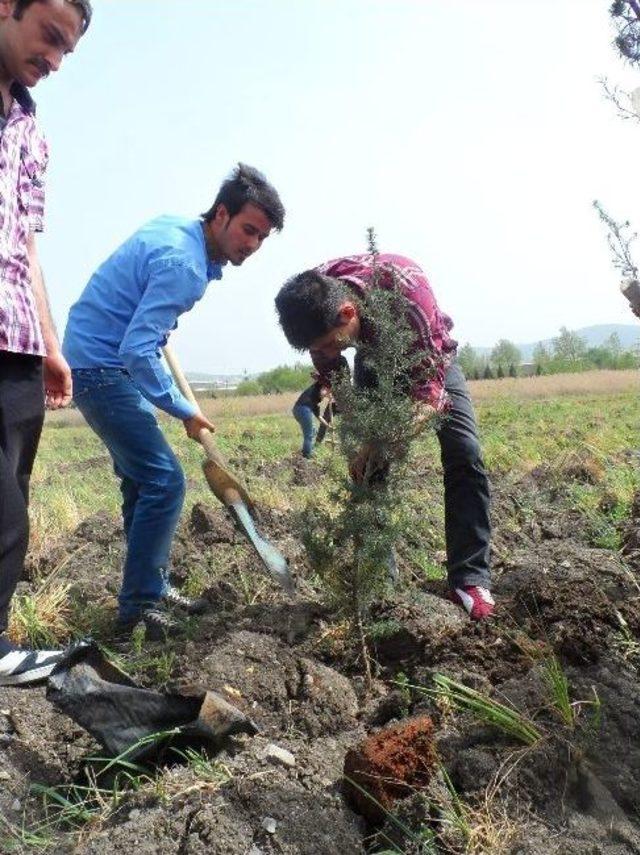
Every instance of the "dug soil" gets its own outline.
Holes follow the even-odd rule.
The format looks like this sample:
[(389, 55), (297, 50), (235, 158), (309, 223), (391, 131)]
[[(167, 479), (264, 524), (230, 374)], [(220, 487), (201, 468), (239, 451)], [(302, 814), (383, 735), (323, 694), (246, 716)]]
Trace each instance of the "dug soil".
[[(151, 770), (152, 784), (135, 773), (115, 803), (109, 792), (87, 803), (87, 816), (69, 812), (70, 825), (61, 825), (56, 800), (32, 789), (35, 783), (69, 794), (63, 787), (81, 779), (85, 759), (102, 751), (90, 736), (46, 702), (44, 687), (0, 690), (0, 838), (6, 851), (143, 855), (154, 853), (241, 855), (345, 855), (368, 852), (511, 852), (520, 855), (609, 855), (640, 852), (640, 584), (640, 499), (620, 526), (622, 552), (594, 547), (588, 523), (572, 510), (556, 477), (541, 469), (518, 480), (494, 477), (494, 591), (498, 607), (495, 619), (476, 625), (445, 597), (445, 580), (430, 579), (413, 564), (403, 543), (399, 545), (400, 582), (372, 615), (370, 638), (376, 684), (365, 693), (359, 657), (343, 622), (333, 616), (305, 560), (291, 512), (262, 509), (261, 530), (288, 555), (299, 582), (294, 599), (277, 590), (220, 507), (197, 505), (184, 521), (173, 554), (176, 583), (200, 579), (212, 610), (189, 624), (186, 638), (168, 644), (148, 643), (136, 650), (115, 636), (113, 628), (123, 537), (118, 520), (100, 515), (86, 520), (74, 533), (32, 564), (23, 591), (55, 568), (57, 582), (69, 582), (74, 616), (145, 685), (156, 688), (198, 686), (215, 690), (253, 719), (260, 734), (232, 739), (211, 762), (193, 760)], [(395, 788), (400, 797), (380, 810), (356, 812), (357, 801), (345, 798), (344, 758), (373, 733), (382, 755), (396, 742), (407, 750), (396, 728), (404, 721), (431, 740), (432, 773)], [(515, 708), (539, 730), (540, 739), (530, 746), (421, 689), (432, 687), (435, 673), (441, 673)], [(551, 700), (549, 663), (556, 660), (568, 682), (569, 709)], [(313, 484), (322, 464), (291, 463), (291, 484)], [(440, 501), (437, 472), (423, 494), (424, 508)], [(379, 732), (389, 726), (389, 742)]]

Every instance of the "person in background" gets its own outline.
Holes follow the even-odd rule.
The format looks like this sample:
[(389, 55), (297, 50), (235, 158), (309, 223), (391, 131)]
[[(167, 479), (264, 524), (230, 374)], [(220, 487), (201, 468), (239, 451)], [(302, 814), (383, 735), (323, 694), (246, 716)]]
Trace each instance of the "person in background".
[[(303, 439), (303, 443), (301, 451), (302, 456), (308, 459), (313, 457), (314, 439), (316, 445), (322, 443), (327, 429), (327, 424), (331, 422), (337, 410), (329, 389), (320, 382), (316, 373), (315, 381), (300, 394), (293, 406), (292, 413), (301, 428)], [(341, 356), (338, 367), (349, 371), (349, 365), (345, 358)], [(318, 429), (315, 428), (314, 417), (320, 421)]]
[(292, 409), (292, 414), (300, 426), (302, 433), (303, 441), (301, 453), (304, 458), (309, 459), (313, 457), (313, 446), (316, 435), (316, 430), (314, 424), (314, 416), (319, 418), (319, 410), (322, 390), (319, 382), (314, 382), (301, 393), (295, 402)]

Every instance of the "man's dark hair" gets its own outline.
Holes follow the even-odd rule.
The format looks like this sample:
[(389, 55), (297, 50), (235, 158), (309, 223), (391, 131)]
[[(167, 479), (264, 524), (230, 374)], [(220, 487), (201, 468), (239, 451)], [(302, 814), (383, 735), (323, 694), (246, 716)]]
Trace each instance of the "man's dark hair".
[(280, 324), (290, 345), (299, 350), (308, 350), (313, 342), (340, 324), (340, 309), (345, 301), (356, 299), (354, 294), (348, 286), (339, 279), (325, 276), (312, 269), (303, 272), (291, 278), (283, 285), (275, 299)]
[(247, 203), (254, 204), (263, 211), (277, 231), (281, 230), (284, 224), (285, 210), (277, 192), (260, 171), (246, 164), (238, 163), (237, 167), (223, 183), (213, 204), (209, 210), (200, 216), (206, 223), (214, 219), (219, 205), (223, 204), (230, 217), (236, 216)]
[[(82, 16), (82, 34), (86, 33), (92, 18), (92, 8), (90, 0), (64, 0), (76, 7)], [(46, 0), (16, 0), (14, 11), (14, 17), (17, 21), (21, 19), (26, 9), (35, 2), (46, 2)]]

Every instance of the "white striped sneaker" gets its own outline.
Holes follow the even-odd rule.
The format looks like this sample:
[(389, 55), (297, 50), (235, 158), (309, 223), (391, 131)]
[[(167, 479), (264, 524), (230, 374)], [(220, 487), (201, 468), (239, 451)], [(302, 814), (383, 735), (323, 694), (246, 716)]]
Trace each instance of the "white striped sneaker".
[(191, 615), (200, 615), (209, 610), (210, 604), (208, 600), (204, 598), (191, 598), (184, 595), (174, 586), (169, 585), (162, 598), (167, 605), (180, 609)]
[(39, 651), (18, 648), (0, 635), (0, 686), (13, 686), (29, 684), (47, 678), (64, 656), (64, 651), (43, 650)]

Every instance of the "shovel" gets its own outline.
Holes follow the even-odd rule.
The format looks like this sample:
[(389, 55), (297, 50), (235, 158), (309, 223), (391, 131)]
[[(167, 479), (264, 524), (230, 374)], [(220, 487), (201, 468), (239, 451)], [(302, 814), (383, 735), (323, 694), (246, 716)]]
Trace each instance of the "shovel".
[[(283, 555), (271, 544), (258, 533), (250, 511), (254, 510), (254, 504), (246, 488), (229, 470), (226, 462), (217, 448), (211, 430), (201, 429), (199, 437), (207, 458), (203, 463), (203, 470), (207, 481), (213, 493), (230, 512), (236, 522), (254, 548), (270, 574), (288, 593), (293, 593), (294, 586), (287, 562)], [(200, 407), (180, 366), (170, 346), (165, 346), (162, 351), (176, 383), (182, 394), (200, 411)]]

